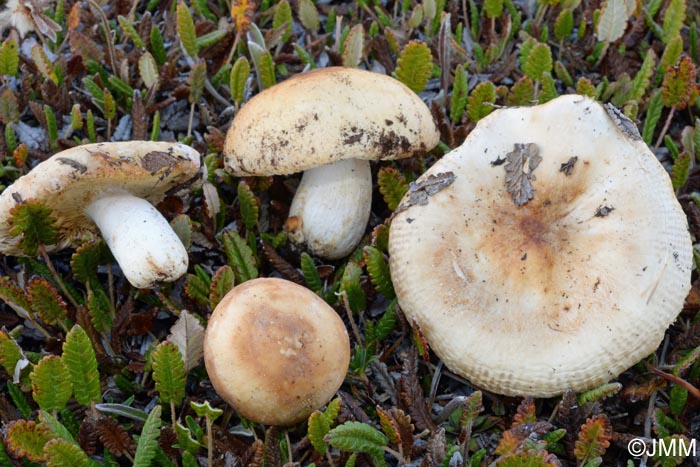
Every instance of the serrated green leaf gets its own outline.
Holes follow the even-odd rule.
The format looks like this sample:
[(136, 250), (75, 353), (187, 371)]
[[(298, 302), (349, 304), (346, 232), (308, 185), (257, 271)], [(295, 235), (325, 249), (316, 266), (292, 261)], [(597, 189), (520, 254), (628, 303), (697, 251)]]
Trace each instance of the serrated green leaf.
[(527, 76), (522, 76), (511, 88), (507, 97), (506, 102), (508, 106), (526, 106), (532, 104), (534, 99), (534, 84), (531, 78)]
[(328, 447), (324, 439), (324, 437), (330, 432), (330, 425), (327, 419), (319, 410), (315, 411), (309, 416), (308, 423), (307, 437), (314, 448), (320, 454), (325, 455)]
[(306, 30), (314, 33), (318, 31), (320, 27), (320, 21), (316, 7), (311, 0), (299, 0), (298, 14), (299, 20)]
[(40, 410), (38, 418), (41, 424), (49, 433), (53, 438), (60, 438), (74, 445), (78, 445), (74, 437), (68, 429), (54, 416), (46, 411)]
[(246, 229), (251, 230), (258, 224), (259, 209), (258, 202), (253, 192), (247, 183), (241, 180), (238, 185), (237, 190), (241, 219)]
[(349, 32), (343, 41), (342, 56), (343, 66), (351, 68), (357, 68), (362, 60), (364, 48), (364, 30), (362, 24), (356, 24)]
[(365, 423), (353, 421), (350, 421), (336, 427), (326, 435), (326, 442), (332, 446), (343, 451), (354, 452), (364, 452), (378, 457), (383, 455), (383, 447), (388, 445), (388, 441), (384, 434), (375, 428)]
[(266, 89), (276, 84), (276, 79), (274, 65), (270, 52), (254, 42), (249, 41), (248, 44), (249, 50), (253, 59), (253, 64), (256, 71), (259, 89), (262, 90)]
[(101, 402), (101, 394), (100, 377), (96, 358), (92, 342), (85, 331), (80, 326), (75, 325), (67, 335), (63, 348), (62, 360), (70, 375), (73, 383), (73, 393), (76, 400), (79, 404), (86, 406), (90, 406), (92, 402)]
[(32, 315), (32, 308), (26, 293), (7, 276), (0, 276), (0, 298), (18, 314), (22, 317), (31, 319)]
[(145, 44), (141, 38), (139, 34), (129, 20), (125, 17), (121, 15), (118, 15), (117, 20), (124, 34), (130, 38), (136, 47), (141, 48), (145, 48)]
[(378, 173), (378, 183), (380, 192), (382, 195), (385, 202), (391, 211), (395, 211), (401, 200), (408, 190), (409, 186), (403, 174), (398, 170), (392, 167), (382, 167)]
[(302, 252), (300, 260), (300, 266), (308, 288), (317, 294), (321, 294), (323, 291), (323, 284), (320, 278), (319, 273), (311, 256), (307, 252)]
[(549, 72), (542, 73), (541, 82), (542, 87), (538, 97), (538, 101), (540, 104), (545, 103), (557, 97), (558, 93), (556, 89), (556, 85), (553, 78)]
[(5, 330), (0, 329), (0, 364), (10, 376), (14, 375), (17, 363), (24, 358), (20, 347)]
[(54, 439), (45, 444), (44, 449), (44, 454), (47, 467), (90, 467), (91, 463), (86, 453), (77, 445), (62, 439)]
[(669, 407), (672, 414), (677, 417), (681, 416), (685, 410), (688, 398), (688, 391), (685, 387), (678, 385), (674, 385), (671, 389), (669, 396)]
[(654, 68), (656, 64), (656, 55), (653, 49), (649, 48), (642, 64), (633, 81), (629, 94), (629, 100), (636, 101), (641, 101), (644, 96), (652, 78), (654, 73)]
[(688, 56), (682, 56), (677, 66), (669, 68), (664, 76), (661, 93), (663, 105), (667, 107), (674, 107), (680, 110), (685, 109), (696, 90), (696, 70), (695, 65)]
[(97, 274), (98, 266), (102, 264), (107, 264), (111, 262), (112, 258), (111, 252), (105, 242), (101, 240), (95, 240), (86, 243), (77, 248), (71, 258), (71, 269), (75, 278), (79, 281), (85, 284), (89, 281), (97, 279)]
[(6, 39), (0, 48), (0, 75), (7, 76), (16, 76), (18, 71), (19, 63), (19, 52), (17, 42), (13, 39)]
[(388, 265), (382, 253), (376, 248), (369, 246), (364, 246), (364, 256), (368, 273), (372, 283), (375, 286), (376, 290), (387, 298), (391, 300), (395, 297), (395, 293), (390, 274)]
[(664, 13), (663, 26), (662, 25), (663, 33), (662, 41), (666, 44), (677, 35), (679, 34), (684, 23), (686, 15), (686, 4), (685, 0), (671, 0)]
[(235, 286), (235, 276), (233, 270), (228, 265), (224, 265), (216, 271), (212, 279), (209, 297), (209, 303), (211, 308), (214, 309), (228, 292)]
[(150, 50), (155, 60), (158, 65), (163, 65), (167, 60), (167, 53), (165, 49), (163, 40), (162, 35), (159, 29), (155, 26), (151, 28), (149, 39), (150, 45)]
[(197, 275), (193, 274), (187, 274), (187, 281), (185, 287), (185, 292), (189, 298), (199, 303), (200, 305), (205, 306), (209, 304), (209, 299), (211, 279), (207, 277), (206, 281)]
[(459, 124), (462, 118), (467, 101), (468, 93), (468, 80), (466, 70), (464, 64), (459, 64), (455, 70), (455, 74), (450, 106), (450, 119), (455, 124)]
[(41, 320), (48, 325), (54, 325), (60, 321), (67, 319), (67, 305), (57, 290), (46, 279), (40, 278), (33, 278), (29, 283), (27, 287), (28, 296), (31, 303), (32, 309), (36, 310)]
[(83, 120), (81, 111), (80, 104), (77, 103), (72, 106), (71, 111), (71, 128), (75, 130), (81, 130), (83, 127)]
[(152, 355), (153, 380), (161, 399), (164, 403), (168, 403), (172, 402), (176, 405), (180, 404), (185, 395), (186, 373), (185, 373), (183, 356), (178, 348), (175, 344), (168, 342), (162, 342), (156, 348)]
[(685, 151), (683, 151), (676, 160), (672, 168), (671, 175), (672, 184), (675, 191), (686, 185), (688, 178), (692, 159), (689, 153)]
[(573, 31), (574, 23), (573, 9), (563, 9), (558, 15), (554, 25), (554, 36), (558, 41), (562, 41), (570, 37)]
[(188, 81), (190, 92), (187, 100), (192, 104), (198, 104), (202, 96), (207, 75), (207, 68), (205, 62), (202, 60), (197, 60), (190, 70)]
[(177, 436), (178, 440), (178, 444), (180, 449), (190, 453), (196, 453), (202, 445), (195, 437), (189, 428), (177, 422), (175, 425), (175, 429)]
[(237, 232), (233, 231), (229, 231), (224, 233), (221, 238), (228, 261), (228, 265), (233, 269), (237, 283), (239, 284), (258, 277), (258, 271), (256, 265), (256, 260), (252, 250), (248, 244), (243, 240)]
[(503, 11), (504, 4), (503, 0), (485, 0), (483, 4), (483, 10), (486, 14), (487, 18), (491, 19), (494, 18), (500, 17)]
[(282, 41), (286, 43), (291, 35), (293, 18), (292, 17), (292, 10), (287, 0), (282, 0), (276, 5), (273, 20), (273, 29), (277, 29), (283, 26), (285, 27), (285, 31), (282, 37)]
[(663, 104), (661, 94), (658, 90), (652, 97), (649, 102), (643, 126), (642, 135), (643, 139), (647, 145), (653, 144), (652, 142), (654, 131), (659, 120), (663, 109)]
[(532, 451), (522, 452), (518, 452), (505, 456), (495, 464), (499, 467), (555, 467), (561, 465), (555, 456), (544, 451), (536, 451)]
[(212, 407), (209, 402), (205, 400), (203, 403), (199, 403), (192, 401), (190, 403), (190, 407), (194, 410), (198, 417), (206, 417), (210, 422), (214, 422), (217, 419), (223, 414), (223, 410), (216, 408)]
[(44, 112), (46, 123), (47, 134), (49, 141), (49, 145), (52, 151), (56, 151), (57, 147), (58, 131), (57, 126), (56, 117), (53, 111), (49, 105), (44, 105)]
[(622, 389), (622, 385), (619, 383), (608, 383), (582, 393), (577, 396), (577, 398), (579, 405), (583, 405), (587, 403), (605, 399), (617, 393)]
[(240, 56), (231, 70), (230, 79), (230, 88), (231, 98), (238, 107), (242, 102), (244, 97), (245, 85), (250, 73), (250, 66), (247, 58)]
[(336, 397), (336, 398), (330, 401), (327, 406), (323, 411), (323, 414), (327, 421), (329, 425), (332, 425), (335, 421), (340, 411), (342, 401), (340, 397)]
[(30, 419), (33, 410), (30, 405), (25, 395), (20, 388), (20, 384), (15, 384), (11, 381), (7, 381), (6, 388), (7, 388), (7, 392), (15, 406), (24, 419)]
[(147, 50), (139, 59), (138, 63), (139, 73), (142, 80), (147, 88), (151, 88), (153, 85), (157, 89), (159, 85), (159, 78), (158, 67), (154, 58)]
[(59, 357), (52, 355), (47, 355), (36, 365), (30, 375), (32, 386), (32, 397), (42, 410), (49, 411), (60, 411), (64, 408), (72, 393), (72, 384), (70, 374)]
[(177, 31), (181, 42), (186, 52), (190, 57), (195, 58), (198, 52), (196, 31), (193, 19), (189, 7), (181, 0), (177, 3)]
[(657, 76), (659, 80), (662, 78), (669, 68), (677, 63), (683, 52), (683, 37), (679, 34), (671, 39), (664, 49), (659, 63)]
[(534, 81), (541, 81), (543, 74), (552, 71), (553, 62), (552, 61), (551, 49), (547, 44), (541, 43), (535, 43), (529, 51), (525, 62), (522, 67), (523, 72)]
[(57, 85), (59, 84), (59, 80), (53, 68), (53, 64), (49, 60), (46, 54), (41, 46), (37, 44), (32, 47), (31, 51), (31, 55), (34, 62), (37, 68), (42, 75), (45, 79), (53, 81)]
[(30, 200), (18, 205), (11, 209), (9, 222), (11, 226), (10, 233), (13, 237), (21, 236), (19, 246), (26, 255), (33, 256), (37, 254), (39, 245), (51, 245), (57, 242), (57, 235), (55, 226), (56, 220), (52, 215), (50, 210), (44, 203), (37, 201)]
[(494, 110), (493, 106), (488, 104), (495, 104), (496, 96), (496, 90), (494, 84), (489, 81), (479, 83), (472, 91), (467, 102), (467, 113), (472, 123), (476, 123)]
[(554, 72), (556, 77), (560, 80), (567, 86), (573, 87), (573, 79), (569, 73), (569, 72), (565, 66), (561, 61), (557, 60), (554, 64)]
[(104, 289), (99, 282), (95, 280), (91, 280), (86, 284), (88, 289), (87, 300), (87, 306), (93, 325), (98, 332), (105, 333), (111, 329), (113, 324), (112, 317), (112, 306), (109, 297)]
[(358, 264), (353, 261), (349, 261), (344, 270), (341, 282), (341, 290), (346, 293), (350, 307), (353, 312), (357, 313), (366, 308), (366, 298), (363, 290), (360, 284), (360, 280), (362, 272), (362, 268)]
[(396, 77), (403, 83), (416, 93), (421, 92), (426, 86), (432, 74), (433, 68), (433, 61), (431, 52), (429, 48), (425, 43), (416, 41), (410, 41), (402, 50), (397, 60)]
[(4, 440), (9, 451), (18, 457), (24, 457), (33, 462), (40, 462), (44, 461), (44, 454), (43, 449), (46, 443), (53, 439), (46, 428), (33, 421), (21, 420), (17, 420), (10, 423), (6, 431)]
[(133, 467), (150, 467), (152, 459), (154, 458), (159, 447), (157, 441), (160, 433), (161, 417), (161, 405), (156, 405), (150, 412), (141, 432), (133, 462)]
[(103, 114), (105, 119), (110, 120), (116, 117), (116, 102), (110, 90), (106, 88), (103, 91)]
[(197, 49), (200, 50), (210, 47), (214, 45), (223, 39), (228, 33), (228, 31), (224, 29), (217, 29), (201, 36), (197, 37), (196, 42)]

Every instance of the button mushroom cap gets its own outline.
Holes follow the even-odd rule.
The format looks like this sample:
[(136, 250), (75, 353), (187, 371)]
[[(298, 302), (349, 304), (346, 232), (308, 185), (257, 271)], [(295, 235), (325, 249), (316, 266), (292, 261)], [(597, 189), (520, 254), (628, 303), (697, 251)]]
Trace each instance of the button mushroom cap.
[(204, 354), (207, 371), (216, 392), (246, 418), (259, 423), (274, 425), (290, 425), (304, 420), (315, 410), (327, 403), (338, 390), (348, 370), (350, 355), (349, 338), (343, 322), (334, 310), (310, 290), (283, 279), (263, 278), (248, 281), (235, 287), (222, 300), (214, 311), (208, 323), (204, 345)]
[(55, 219), (59, 238), (56, 244), (46, 246), (49, 252), (60, 250), (69, 246), (75, 241), (86, 241), (101, 233), (127, 278), (135, 287), (149, 287), (156, 281), (174, 281), (186, 272), (188, 264), (187, 252), (165, 219), (153, 206), (169, 194), (180, 194), (200, 184), (205, 168), (197, 151), (183, 144), (143, 141), (92, 144), (75, 147), (58, 153), (35, 167), (27, 174), (17, 180), (0, 195), (0, 252), (12, 255), (22, 255), (19, 245), (20, 238), (10, 235), (10, 220), (12, 208), (28, 200), (40, 201), (50, 208)]
[[(686, 219), (672, 188), (668, 175), (639, 136), (633, 123), (615, 109), (577, 95), (565, 95), (541, 106), (497, 110), (480, 122), (462, 145), (434, 164), (403, 199), (391, 226), (389, 247), (391, 274), (401, 307), (408, 319), (419, 328), (446, 367), (488, 390), (507, 395), (555, 396), (570, 387), (578, 392), (607, 382), (655, 350), (680, 311), (690, 287), (692, 248)], [(437, 187), (436, 180), (454, 180)], [(436, 189), (425, 190), (431, 181)]]
[(340, 258), (350, 253), (364, 234), (371, 208), (371, 172), (367, 160), (391, 160), (426, 153), (438, 143), (439, 134), (428, 108), (415, 93), (398, 81), (388, 76), (357, 69), (334, 67), (315, 70), (295, 76), (258, 94), (242, 107), (228, 131), (224, 147), (225, 165), (232, 174), (239, 176), (255, 175), (260, 176), (281, 175), (305, 171), (290, 210), (290, 221), (286, 227), (295, 243), (305, 243), (313, 253), (331, 259)]

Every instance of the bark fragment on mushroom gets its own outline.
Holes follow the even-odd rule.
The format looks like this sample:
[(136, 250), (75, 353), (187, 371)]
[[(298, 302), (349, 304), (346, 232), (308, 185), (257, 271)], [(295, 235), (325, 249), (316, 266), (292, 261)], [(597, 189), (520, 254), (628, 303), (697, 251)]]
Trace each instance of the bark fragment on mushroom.
[(259, 176), (282, 175), (305, 171), (292, 204), (287, 229), (295, 243), (305, 243), (314, 254), (330, 259), (343, 258), (355, 248), (365, 231), (370, 212), (372, 183), (369, 160), (391, 160), (425, 153), (437, 144), (439, 135), (429, 110), (417, 95), (397, 80), (384, 75), (361, 70), (336, 67), (316, 70), (295, 76), (258, 94), (246, 104), (235, 118), (227, 134), (224, 150), (226, 168), (233, 174), (239, 176), (254, 175)]
[(137, 288), (149, 287), (158, 282), (175, 281), (186, 272), (188, 265), (187, 251), (166, 220), (154, 206), (169, 194), (181, 194), (199, 185), (204, 169), (199, 152), (185, 145), (161, 142), (131, 141), (127, 142), (89, 144), (62, 151), (36, 166), (33, 170), (16, 181), (0, 195), (0, 251), (5, 254), (20, 255), (19, 238), (9, 235), (10, 210), (18, 204), (31, 199), (41, 201), (50, 208), (57, 221), (59, 240), (55, 245), (46, 245), (48, 251), (58, 251), (71, 245), (75, 241), (83, 241), (101, 234), (129, 282)]
[(591, 99), (568, 94), (541, 106), (497, 110), (481, 121), (461, 146), (438, 161), (418, 182), (440, 173), (454, 173), (454, 182), (430, 197), (425, 205), (414, 204), (397, 213), (391, 225), (389, 249), (392, 277), (400, 305), (410, 322), (419, 327), (435, 351), (452, 370), (488, 390), (508, 395), (554, 396), (569, 388), (581, 391), (609, 381), (655, 350), (682, 307), (690, 285), (692, 246), (685, 215), (675, 197), (669, 176), (645, 144), (630, 131), (629, 123)]

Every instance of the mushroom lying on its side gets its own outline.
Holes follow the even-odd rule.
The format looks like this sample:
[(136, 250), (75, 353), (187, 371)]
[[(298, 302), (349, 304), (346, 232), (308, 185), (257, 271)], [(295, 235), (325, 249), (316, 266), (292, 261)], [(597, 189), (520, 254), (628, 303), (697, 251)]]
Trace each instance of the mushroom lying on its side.
[(9, 220), (12, 208), (28, 200), (40, 201), (50, 208), (57, 221), (59, 240), (55, 245), (47, 245), (47, 251), (56, 251), (67, 247), (76, 239), (85, 240), (101, 233), (128, 281), (135, 287), (146, 288), (160, 281), (173, 281), (185, 274), (188, 266), (187, 251), (166, 220), (153, 205), (159, 202), (167, 195), (183, 192), (200, 183), (205, 166), (201, 164), (201, 154), (186, 145), (161, 142), (132, 141), (128, 142), (88, 144), (62, 151), (36, 166), (32, 171), (17, 180), (0, 195), (0, 252), (13, 255), (21, 255), (18, 237), (11, 237)]
[(407, 319), (420, 329), (447, 367), (487, 390), (508, 395), (554, 396), (569, 388), (580, 391), (605, 383), (655, 350), (680, 311), (690, 286), (692, 248), (686, 218), (675, 196), (669, 176), (639, 136), (633, 123), (613, 108), (581, 96), (566, 95), (540, 106), (497, 110), (479, 122), (463, 144), (433, 165), (417, 182), (401, 203), (391, 224), (389, 248), (391, 273), (398, 299)]
[(329, 401), (341, 385), (348, 370), (350, 355), (349, 337), (342, 321), (335, 311), (320, 298), (308, 289), (283, 279), (266, 278), (247, 281), (231, 290), (216, 307), (208, 323), (204, 345), (204, 354), (207, 371), (216, 392), (243, 416), (258, 423), (286, 426), (302, 421)]
[(292, 204), (286, 228), (295, 243), (305, 243), (312, 252), (329, 260), (344, 257), (354, 249), (364, 234), (370, 214), (372, 184), (369, 160), (393, 160), (427, 152), (438, 143), (439, 135), (428, 108), (415, 93), (398, 81), (388, 76), (356, 69), (335, 67), (316, 70), (297, 75), (258, 94), (243, 107), (228, 130), (224, 148), (225, 163), (228, 170), (236, 176), (257, 176), (282, 175), (305, 171)]

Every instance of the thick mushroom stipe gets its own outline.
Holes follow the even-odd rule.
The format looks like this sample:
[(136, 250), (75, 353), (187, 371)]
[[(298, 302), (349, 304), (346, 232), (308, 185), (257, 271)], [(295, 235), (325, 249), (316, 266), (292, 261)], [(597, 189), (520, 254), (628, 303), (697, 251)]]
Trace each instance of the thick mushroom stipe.
[(350, 358), (349, 338), (343, 322), (334, 310), (319, 297), (306, 288), (282, 279), (266, 278), (251, 280), (237, 286), (226, 295), (215, 309), (208, 323), (204, 345), (204, 354), (207, 371), (216, 392), (243, 416), (255, 422), (273, 425), (291, 425), (304, 420), (315, 410), (320, 408), (332, 398), (342, 383), (347, 372)]
[[(462, 146), (443, 157), (418, 180), (418, 186), (432, 177), (452, 173), (455, 181), (426, 197), (426, 204), (413, 203), (405, 196), (391, 225), (389, 249), (392, 278), (402, 310), (410, 322), (419, 328), (447, 367), (485, 389), (507, 395), (555, 396), (568, 388), (580, 391), (605, 383), (655, 350), (681, 309), (690, 286), (692, 247), (685, 215), (676, 199), (667, 173), (624, 117), (588, 98), (568, 94), (541, 106), (497, 110), (479, 123)], [(533, 198), (518, 207), (508, 184), (526, 186), (525, 177), (531, 181)], [(543, 158), (533, 169), (530, 159), (520, 169), (509, 162), (517, 152)], [(516, 167), (522, 178), (507, 175)], [(527, 144), (536, 144), (536, 151), (526, 152)]]
[(370, 214), (372, 192), (371, 171), (368, 160), (350, 159), (306, 170), (303, 175), (290, 208), (288, 221), (285, 226), (291, 240), (298, 244), (305, 244), (313, 254), (329, 259), (336, 259), (344, 257), (351, 253), (363, 236)]
[(126, 193), (114, 193), (101, 196), (93, 200), (87, 207), (85, 212), (90, 219), (95, 222), (126, 278), (134, 287), (141, 288), (151, 287), (158, 282), (172, 282), (186, 273), (189, 263), (186, 249), (167, 221), (157, 209), (147, 201)]

